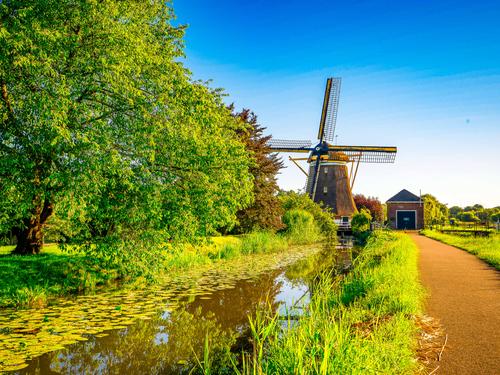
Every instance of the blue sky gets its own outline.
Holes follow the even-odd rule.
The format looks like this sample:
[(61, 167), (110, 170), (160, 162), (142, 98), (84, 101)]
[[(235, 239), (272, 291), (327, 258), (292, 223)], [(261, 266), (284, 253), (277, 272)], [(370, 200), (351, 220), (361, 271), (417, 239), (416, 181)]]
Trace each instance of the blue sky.
[[(361, 165), (353, 191), (385, 200), (405, 187), (414, 193), (430, 193), (449, 206), (480, 203), (486, 206), (500, 206), (500, 42), (500, 1), (469, 2), (440, 0), (402, 1), (225, 1), (182, 0), (173, 2), (178, 22), (189, 26), (186, 33), (186, 63), (196, 79), (213, 80), (212, 86), (225, 88), (228, 101), (253, 110), (270, 133), (277, 138), (315, 140), (318, 126), (326, 77), (341, 76), (343, 80), (337, 126), (338, 144), (398, 146), (398, 155), (394, 165)], [(298, 189), (304, 186), (304, 177), (296, 167), (288, 163), (278, 178), (283, 189)]]

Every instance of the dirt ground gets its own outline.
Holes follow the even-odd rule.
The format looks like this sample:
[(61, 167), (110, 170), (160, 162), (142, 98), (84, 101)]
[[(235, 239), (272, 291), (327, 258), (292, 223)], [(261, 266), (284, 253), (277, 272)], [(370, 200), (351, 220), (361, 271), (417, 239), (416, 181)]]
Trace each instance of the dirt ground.
[(440, 361), (436, 360), (434, 368), (440, 367), (433, 374), (458, 374), (462, 375), (477, 374), (485, 375), (489, 374), (500, 375), (500, 273), (474, 256), (464, 251), (414, 233), (410, 235), (420, 249), (420, 261), (419, 266), (422, 283), (429, 293), (426, 305), (426, 313), (430, 316), (439, 319), (447, 336), (447, 342)]

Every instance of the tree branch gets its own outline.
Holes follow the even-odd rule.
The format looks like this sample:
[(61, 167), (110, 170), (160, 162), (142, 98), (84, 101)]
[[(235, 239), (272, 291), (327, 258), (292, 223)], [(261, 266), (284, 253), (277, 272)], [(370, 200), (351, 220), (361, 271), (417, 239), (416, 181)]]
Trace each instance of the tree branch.
[(1, 82), (0, 80), (1, 90), (1, 95), (2, 99), (6, 106), (9, 113), (9, 116), (12, 121), (14, 116), (14, 115), (13, 111), (9, 97), (6, 83), (2, 80)]

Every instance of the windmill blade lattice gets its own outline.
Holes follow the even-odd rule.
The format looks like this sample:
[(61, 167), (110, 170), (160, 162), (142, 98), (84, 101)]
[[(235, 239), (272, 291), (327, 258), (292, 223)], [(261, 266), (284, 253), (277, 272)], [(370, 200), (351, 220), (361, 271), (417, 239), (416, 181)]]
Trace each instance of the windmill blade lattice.
[(267, 145), (272, 151), (281, 152), (303, 152), (307, 153), (310, 152), (312, 144), (310, 141), (302, 140), (289, 140), (275, 139), (273, 138), (268, 141)]
[(366, 146), (329, 146), (330, 155), (328, 159), (333, 160), (346, 161), (346, 156), (351, 160), (358, 161), (364, 163), (394, 163), (397, 151), (397, 147)]
[(325, 141), (329, 143), (333, 143), (335, 134), (340, 93), (341, 83), (341, 78), (335, 77), (327, 79), (327, 87), (326, 85), (323, 107), (318, 136), (319, 142)]

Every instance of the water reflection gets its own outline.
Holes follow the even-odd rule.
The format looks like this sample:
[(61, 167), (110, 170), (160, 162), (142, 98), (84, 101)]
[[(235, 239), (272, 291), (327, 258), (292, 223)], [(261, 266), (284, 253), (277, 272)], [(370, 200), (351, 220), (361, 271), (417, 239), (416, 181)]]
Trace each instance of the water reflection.
[(284, 269), (273, 270), (256, 279), (235, 281), (233, 288), (217, 290), (208, 296), (183, 297), (175, 310), (163, 309), (150, 320), (142, 320), (124, 329), (111, 331), (104, 337), (89, 336), (89, 340), (71, 345), (63, 349), (43, 355), (31, 361), (28, 367), (19, 372), (27, 374), (92, 374), (96, 373), (137, 374), (149, 373), (160, 374), (188, 374), (203, 358), (204, 346), (208, 344), (214, 373), (232, 373), (231, 360), (236, 361), (236, 353), (245, 347), (245, 341), (238, 341), (248, 330), (248, 315), (252, 315), (263, 303), (269, 303), (274, 311), (283, 311), (298, 302), (307, 304), (309, 291), (314, 289), (314, 280), (318, 273), (333, 266), (340, 270), (339, 264), (345, 264), (346, 255), (341, 255), (331, 250), (305, 258)]

